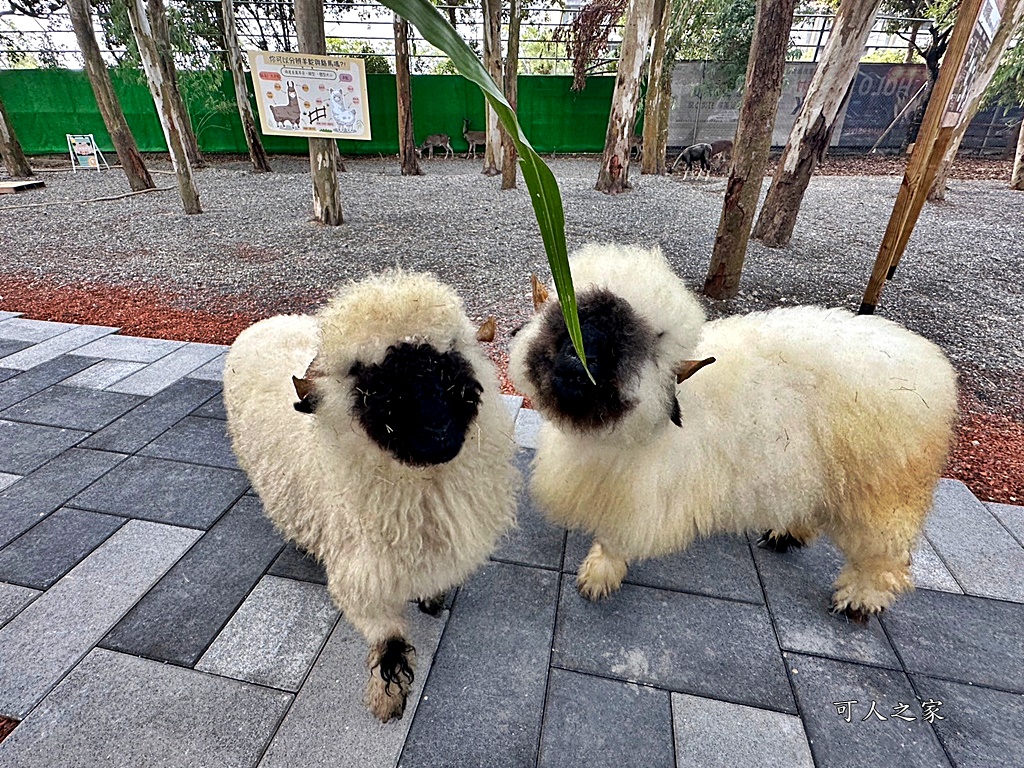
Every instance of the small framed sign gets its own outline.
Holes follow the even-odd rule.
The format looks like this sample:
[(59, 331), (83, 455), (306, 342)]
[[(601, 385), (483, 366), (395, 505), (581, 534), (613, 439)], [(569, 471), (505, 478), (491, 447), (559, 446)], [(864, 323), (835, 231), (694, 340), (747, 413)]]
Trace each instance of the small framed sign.
[(111, 168), (97, 146), (93, 134), (76, 135), (72, 134), (66, 134), (73, 171), (94, 169), (98, 171)]

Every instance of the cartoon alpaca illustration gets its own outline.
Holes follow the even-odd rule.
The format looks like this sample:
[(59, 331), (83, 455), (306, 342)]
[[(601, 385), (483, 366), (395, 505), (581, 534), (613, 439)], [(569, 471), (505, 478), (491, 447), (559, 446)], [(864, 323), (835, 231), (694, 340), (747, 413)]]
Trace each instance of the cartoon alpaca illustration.
[(286, 123), (291, 123), (295, 128), (299, 128), (301, 114), (294, 82), (288, 80), (287, 85), (288, 104), (284, 105), (270, 105), (270, 109), (274, 120), (278, 127), (282, 127)]
[(348, 132), (354, 132), (357, 115), (357, 109), (348, 105), (344, 94), (340, 91), (332, 89), (331, 93), (330, 106), (335, 122), (341, 131)]

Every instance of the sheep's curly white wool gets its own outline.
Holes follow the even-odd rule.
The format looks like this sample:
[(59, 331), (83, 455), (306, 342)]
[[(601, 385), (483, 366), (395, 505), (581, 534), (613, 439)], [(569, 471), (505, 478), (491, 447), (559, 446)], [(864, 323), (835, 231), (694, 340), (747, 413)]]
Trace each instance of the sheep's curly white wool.
[[(635, 314), (640, 348), (633, 369), (618, 371), (614, 386), (624, 405), (622, 414), (607, 409), (599, 423), (585, 423), (565, 409), (573, 401), (555, 397), (551, 376), (559, 354), (568, 354), (565, 339), (555, 333), (555, 302), (548, 302), (518, 334), (511, 353), (510, 370), (513, 380), (548, 419), (540, 431), (530, 489), (555, 523), (594, 534), (594, 546), (580, 570), (578, 587), (589, 598), (603, 597), (620, 586), (628, 561), (683, 550), (696, 537), (722, 532), (769, 531), (769, 541), (801, 544), (825, 532), (843, 551), (847, 562), (835, 585), (833, 608), (860, 620), (887, 607), (898, 592), (910, 589), (910, 553), (918, 538), (951, 443), (957, 411), (956, 373), (938, 346), (886, 319), (817, 307), (786, 308), (706, 322), (703, 310), (656, 249), (592, 244), (573, 255), (571, 265), (582, 318), (600, 295), (620, 297)], [(713, 356), (716, 361), (677, 384), (681, 363)], [(608, 367), (598, 355), (590, 364)]]
[[(284, 536), (325, 564), (330, 594), (349, 622), (370, 642), (368, 702), (374, 713), (384, 721), (401, 716), (411, 677), (412, 649), (405, 644), (407, 600), (430, 601), (460, 583), (483, 562), (513, 521), (517, 474), (511, 461), (514, 448), (511, 419), (500, 398), (497, 380), (455, 293), (428, 275), (394, 271), (343, 288), (316, 316), (285, 315), (258, 322), (239, 335), (226, 358), (224, 396), (234, 451), (262, 501), (267, 514)], [(380, 364), (394, 347), (404, 344), (427, 345), (441, 352), (457, 352), (468, 362), (482, 391), (477, 412), (454, 459), (429, 466), (412, 466), (399, 460), (368, 437), (352, 408), (365, 393), (354, 391), (356, 366)], [(298, 412), (292, 377), (304, 378), (314, 386), (315, 414)]]

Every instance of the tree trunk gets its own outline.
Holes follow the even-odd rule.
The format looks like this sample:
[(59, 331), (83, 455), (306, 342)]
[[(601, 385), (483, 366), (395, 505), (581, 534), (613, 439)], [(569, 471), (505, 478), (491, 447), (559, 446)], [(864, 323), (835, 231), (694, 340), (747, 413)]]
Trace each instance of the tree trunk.
[[(519, 0), (510, 0), (509, 13), (510, 13), (508, 39), (504, 74), (505, 96), (514, 111), (518, 108), (518, 76), (520, 37), (522, 14)], [(502, 128), (502, 190), (515, 189), (517, 184), (518, 154), (510, 134)]]
[[(501, 16), (502, 4), (501, 0), (483, 0), (484, 21), (483, 56), (486, 68), (499, 89), (502, 89), (503, 77), (501, 54)], [(502, 138), (497, 114), (486, 104), (486, 136), (483, 174), (489, 176), (500, 175)]]
[[(1006, 0), (1000, 24), (995, 33), (991, 46), (982, 58), (978, 69), (968, 91), (966, 104), (953, 132), (927, 198), (928, 202), (941, 202), (945, 200), (947, 181), (961, 143), (972, 120), (980, 109), (984, 94), (995, 73), (1000, 61), (1017, 29), (1024, 17), (1024, 0)], [(965, 62), (965, 66), (969, 66), (969, 62)]]
[[(335, 139), (312, 139), (308, 139), (313, 189), (314, 218), (323, 224), (334, 226), (343, 224), (343, 216), (338, 175), (338, 149)], [(322, 0), (295, 0), (295, 20), (299, 52), (326, 55), (326, 44), (324, 28), (324, 10)]]
[(414, 132), (408, 38), (409, 32), (409, 23), (395, 13), (393, 22), (396, 58), (396, 75), (399, 152), (401, 176), (422, 175), (417, 159)]
[(856, 75), (857, 67), (881, 0), (843, 0), (838, 10), (821, 62), (816, 68), (802, 107), (774, 175), (753, 234), (768, 247), (783, 247), (790, 242), (803, 196), (816, 166), (826, 154), (839, 113)]
[(913, 59), (916, 52), (916, 43), (921, 24), (919, 21), (911, 23), (911, 35), (907, 47), (906, 53), (903, 64), (909, 64), (913, 63)]
[(0, 101), (0, 157), (3, 161), (9, 175), (13, 177), (29, 177), (33, 176), (29, 163), (17, 138), (2, 101)]
[(735, 296), (738, 291), (743, 263), (770, 148), (772, 132), (782, 88), (784, 64), (794, 12), (794, 0), (758, 0), (753, 37), (735, 140), (730, 174), (710, 265), (703, 292), (712, 298), (725, 299)]
[(1024, 121), (1018, 127), (1018, 135), (1012, 175), (1010, 186), (1012, 190), (1024, 191)]
[(192, 167), (184, 147), (182, 126), (179, 121), (179, 116), (171, 106), (171, 85), (165, 77), (152, 25), (145, 0), (129, 0), (127, 7), (131, 25), (168, 148), (184, 210), (188, 214), (202, 213), (199, 196), (193, 178)]
[(112, 85), (109, 72), (100, 52), (93, 27), (89, 0), (67, 0), (69, 13), (79, 48), (83, 57), (86, 74), (90, 82), (100, 112), (115, 149), (121, 166), (133, 191), (153, 189), (155, 185), (134, 140)]
[(671, 66), (666, 66), (667, 40), (671, 18), (672, 3), (667, 0), (655, 0), (653, 14), (655, 22), (654, 39), (650, 60), (645, 117), (643, 131), (643, 151), (641, 157), (641, 173), (663, 175), (666, 171), (667, 119), (671, 98)]
[(180, 91), (170, 38), (166, 9), (163, 0), (147, 0), (147, 9), (163, 75), (164, 82), (168, 84), (166, 91), (168, 104), (181, 131), (182, 142), (190, 162), (193, 168), (204, 168), (206, 163), (199, 149), (198, 142), (191, 124), (191, 120)]
[(232, 0), (222, 0), (221, 13), (223, 20), (223, 35), (227, 65), (232, 74), (237, 107), (254, 173), (272, 172), (252, 110), (242, 63), (236, 23)]
[(630, 159), (630, 138), (633, 134), (640, 93), (640, 76), (652, 30), (654, 14), (654, 0), (629, 0), (615, 83), (600, 172), (594, 188), (607, 194), (615, 194), (631, 189), (628, 179)]

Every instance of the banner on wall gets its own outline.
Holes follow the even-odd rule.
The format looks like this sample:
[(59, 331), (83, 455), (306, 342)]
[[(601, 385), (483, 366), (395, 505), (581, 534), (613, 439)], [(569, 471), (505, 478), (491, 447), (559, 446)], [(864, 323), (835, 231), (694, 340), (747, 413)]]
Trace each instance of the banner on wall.
[(364, 63), (361, 59), (325, 55), (248, 51), (249, 61), (262, 128), (265, 134), (302, 137), (371, 140), (371, 135)]

